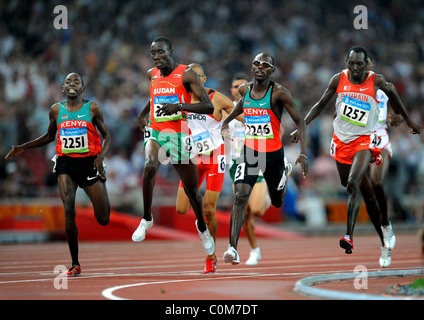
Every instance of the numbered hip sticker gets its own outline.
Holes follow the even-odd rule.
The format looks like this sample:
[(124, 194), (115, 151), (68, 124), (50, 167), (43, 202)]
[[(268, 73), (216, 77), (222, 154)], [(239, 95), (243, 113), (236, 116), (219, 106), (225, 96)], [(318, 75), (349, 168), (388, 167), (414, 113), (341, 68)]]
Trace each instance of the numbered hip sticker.
[(330, 146), (330, 155), (334, 157), (336, 156), (336, 154), (337, 144), (333, 141), (335, 140), (332, 140)]
[(235, 181), (240, 180), (244, 180), (245, 173), (245, 169), (246, 163), (242, 163), (237, 166), (235, 176)]

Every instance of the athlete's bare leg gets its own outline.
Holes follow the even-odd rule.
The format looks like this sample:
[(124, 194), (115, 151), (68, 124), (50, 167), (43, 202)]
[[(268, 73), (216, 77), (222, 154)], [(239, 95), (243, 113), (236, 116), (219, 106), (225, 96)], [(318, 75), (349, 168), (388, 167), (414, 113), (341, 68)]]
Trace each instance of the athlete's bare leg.
[(376, 195), (372, 186), (369, 169), (363, 178), (361, 185), (361, 191), (366, 207), (369, 217), (375, 228), (381, 240), (382, 246), (384, 246), (384, 240), (382, 231), (381, 226), (381, 212), (379, 207), (379, 203)]
[(360, 208), (361, 198), (360, 186), (363, 178), (369, 167), (371, 156), (371, 152), (368, 150), (361, 150), (354, 155), (352, 166), (336, 162), (340, 178), (343, 186), (345, 186), (349, 195), (347, 206), (347, 228), (346, 235), (349, 235), (352, 239), (357, 216)]
[(257, 241), (255, 233), (255, 224), (253, 220), (253, 214), (250, 208), (249, 203), (246, 207), (245, 212), (245, 218), (243, 226), (243, 230), (248, 240), (250, 247), (253, 249), (257, 248)]
[(143, 173), (143, 187), (142, 185), (143, 197), (144, 219), (148, 221), (152, 220), (151, 208), (153, 196), (153, 191), (155, 184), (155, 177), (159, 167), (160, 163), (158, 156), (160, 148), (160, 145), (156, 141), (152, 140), (148, 140), (145, 145), (145, 165)]
[(373, 185), (374, 191), (377, 199), (381, 214), (381, 223), (384, 227), (389, 225), (388, 213), (388, 209), (387, 205), (388, 201), (387, 195), (383, 183), (388, 171), (389, 165), (389, 154), (387, 150), (383, 149), (381, 151), (383, 157), (383, 161), (381, 165), (371, 164), (371, 178)]
[(100, 225), (105, 226), (109, 224), (110, 218), (110, 211), (111, 209), (105, 183), (98, 180), (96, 183), (90, 186), (84, 188), (84, 190), (90, 199), (92, 203), (94, 211), (94, 214), (97, 220)]
[(60, 195), (64, 206), (65, 216), (65, 232), (68, 244), (70, 251), (72, 261), (72, 265), (79, 265), (78, 254), (78, 232), (75, 220), (76, 215), (75, 206), (76, 191), (78, 186), (67, 174), (59, 174), (58, 177), (58, 183)]
[[(220, 192), (206, 190), (203, 200), (203, 209), (206, 221), (207, 226), (216, 244), (216, 239), (218, 228), (218, 223), (216, 215), (216, 207)], [(207, 255), (207, 259), (216, 259), (215, 252), (211, 255)]]
[(253, 218), (255, 216), (261, 217), (264, 215), (270, 204), (269, 200), (267, 200), (268, 196), (268, 190), (265, 181), (261, 182), (258, 182), (253, 186), (245, 212), (245, 221), (243, 225), (243, 229), (245, 233), (251, 247), (253, 249), (257, 247), (257, 242), (254, 230), (255, 230), (255, 226)]
[(196, 216), (198, 225), (197, 225), (200, 232), (204, 232), (206, 229), (206, 225), (203, 214), (203, 209), (202, 198), (198, 189), (198, 177), (197, 166), (191, 160), (187, 163), (183, 164), (174, 163), (173, 165), (179, 176), (183, 185), (185, 192), (189, 199), (191, 205)]
[(176, 204), (176, 210), (178, 214), (182, 215), (186, 214), (189, 209), (190, 205), (190, 203), (189, 199), (185, 193), (184, 188), (182, 187), (178, 187), (177, 197)]
[[(216, 243), (216, 237), (218, 228), (218, 224), (216, 216), (216, 207), (220, 192), (206, 190), (205, 194), (203, 198), (203, 211), (208, 229), (214, 240)], [(190, 206), (189, 198), (187, 196), (183, 188), (179, 186), (177, 195), (176, 208), (177, 213), (181, 215), (186, 214)], [(207, 259), (216, 259), (215, 253), (207, 256)]]
[(236, 249), (237, 249), (237, 245), (241, 230), (243, 226), (245, 218), (245, 209), (249, 199), (252, 189), (252, 187), (248, 184), (243, 183), (239, 183), (234, 185), (234, 200), (230, 223), (230, 245)]

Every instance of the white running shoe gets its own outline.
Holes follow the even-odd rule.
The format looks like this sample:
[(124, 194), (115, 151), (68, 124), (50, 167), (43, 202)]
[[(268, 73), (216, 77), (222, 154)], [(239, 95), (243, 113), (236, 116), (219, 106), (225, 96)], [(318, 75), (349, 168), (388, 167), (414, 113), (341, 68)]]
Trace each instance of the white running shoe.
[(144, 240), (145, 239), (147, 230), (151, 228), (153, 225), (153, 216), (151, 221), (148, 221), (143, 218), (140, 223), (138, 227), (135, 231), (132, 236), (132, 240), (135, 242), (140, 242)]
[(381, 227), (383, 235), (384, 246), (388, 248), (389, 250), (393, 250), (395, 246), (396, 240), (396, 238), (393, 232), (392, 226), (390, 222), (389, 225), (385, 227), (383, 226)]
[(391, 250), (385, 246), (381, 247), (381, 255), (379, 261), (381, 267), (384, 268), (390, 266), (391, 262)]
[(246, 261), (246, 265), (250, 265), (252, 266), (257, 265), (259, 260), (261, 260), (261, 255), (260, 248), (258, 247), (254, 249), (251, 249), (249, 259)]
[(227, 251), (225, 251), (223, 258), (224, 262), (227, 263), (231, 262), (233, 265), (238, 264), (240, 263), (239, 256), (235, 248), (230, 245), (228, 245)]
[(215, 247), (214, 240), (209, 231), (207, 227), (205, 228), (207, 229), (203, 232), (199, 231), (197, 223), (199, 222), (196, 219), (195, 223), (197, 230), (201, 240), (201, 243), (206, 254), (208, 255), (212, 255), (215, 251)]

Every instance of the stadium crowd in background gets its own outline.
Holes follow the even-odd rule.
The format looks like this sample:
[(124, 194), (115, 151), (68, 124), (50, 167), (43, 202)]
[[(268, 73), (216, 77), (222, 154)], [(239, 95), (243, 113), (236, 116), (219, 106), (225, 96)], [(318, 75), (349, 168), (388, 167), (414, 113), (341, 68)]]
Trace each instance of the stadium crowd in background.
[[(149, 98), (149, 80), (144, 74), (153, 65), (148, 54), (151, 40), (158, 35), (166, 35), (176, 44), (175, 59), (187, 64), (195, 62), (206, 66), (208, 77), (206, 85), (230, 96), (231, 78), (241, 71), (249, 74), (252, 56), (259, 52), (269, 52), (278, 58), (273, 80), (281, 83), (289, 89), (304, 114), (320, 96), (330, 79), (345, 63), (341, 58), (349, 47), (356, 44), (364, 46), (378, 62), (375, 72), (384, 74), (387, 80), (394, 84), (413, 121), (423, 126), (424, 81), (424, 6), (418, 1), (378, 1), (368, 4), (368, 29), (356, 30), (353, 25), (355, 5), (334, 0), (316, 1), (301, 0), (284, 2), (269, 0), (241, 1), (208, 1), (199, 6), (195, 0), (177, 1), (120, 1), (80, 0), (67, 4), (60, 1), (22, 1), (0, 1), (0, 19), (8, 22), (0, 24), (0, 153), (5, 155), (11, 146), (37, 137), (46, 131), (48, 120), (45, 116), (53, 103), (63, 99), (58, 88), (60, 82), (71, 70), (80, 73), (88, 87), (84, 97), (97, 101), (102, 106), (105, 120), (112, 137), (111, 150), (106, 158), (109, 191), (113, 208), (115, 194), (122, 201), (122, 192), (139, 188), (143, 161), (142, 136), (137, 123), (137, 115)], [(387, 178), (388, 190), (398, 219), (412, 219), (417, 213), (402, 207), (406, 200), (424, 194), (424, 145), (421, 137), (407, 134), (408, 130), (389, 129), (394, 153)], [(292, 176), (297, 186), (296, 191), (304, 195), (324, 197), (345, 196), (329, 153), (333, 114), (329, 111), (308, 127), (310, 142), (309, 148), (310, 170), (308, 179), (301, 179), (301, 170), (295, 166)], [(15, 197), (57, 196), (50, 167), (42, 164), (54, 156), (54, 146), (34, 152), (8, 163), (0, 156), (0, 200)], [(53, 24), (55, 16), (53, 10), (56, 5), (65, 5), (68, 12), (68, 29), (56, 29)], [(287, 159), (293, 163), (298, 150), (288, 139), (284, 141)], [(160, 176), (176, 185), (178, 178), (168, 166), (162, 166)], [(285, 128), (291, 132), (294, 128), (286, 114)], [(232, 193), (230, 180), (222, 192)], [(139, 200), (127, 202), (140, 205)], [(125, 197), (131, 197), (131, 192), (126, 192)]]

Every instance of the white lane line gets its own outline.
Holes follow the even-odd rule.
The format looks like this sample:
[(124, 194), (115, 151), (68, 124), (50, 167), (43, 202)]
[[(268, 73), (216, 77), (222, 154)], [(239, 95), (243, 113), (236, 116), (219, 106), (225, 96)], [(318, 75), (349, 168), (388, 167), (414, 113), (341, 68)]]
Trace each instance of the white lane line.
[[(323, 277), (336, 277), (340, 275), (340, 271), (331, 270), (333, 271), (315, 272), (301, 272), (281, 273), (259, 274), (260, 273), (252, 274), (248, 274), (230, 275), (222, 277), (217, 277), (224, 274), (218, 273), (213, 277), (206, 277), (194, 279), (167, 280), (161, 281), (154, 281), (137, 283), (133, 284), (121, 285), (109, 288), (102, 291), (102, 295), (106, 298), (110, 300), (130, 300), (132, 299), (124, 298), (114, 294), (115, 290), (116, 291), (133, 287), (142, 286), (162, 284), (179, 283), (183, 282), (204, 281), (215, 280), (215, 281), (232, 279), (236, 279), (258, 277), (284, 277), (303, 276), (308, 275), (319, 274)], [(381, 271), (374, 271), (377, 273), (381, 274)], [(396, 273), (402, 271), (390, 271)]]
[[(67, 279), (99, 278), (97, 277), (119, 277), (144, 276), (148, 277), (163, 276), (202, 275), (203, 273), (197, 270), (192, 270), (173, 272), (174, 271), (151, 272), (136, 272), (143, 269), (156, 270), (161, 268), (191, 267), (197, 267), (197, 264), (174, 264), (176, 265), (139, 266), (127, 267), (99, 268), (83, 269), (84, 273), (78, 277), (71, 277)], [(352, 266), (352, 262), (344, 262), (342, 263), (328, 263), (320, 264), (298, 265), (280, 265), (264, 267), (264, 266), (241, 266), (230, 269), (225, 269), (216, 273), (215, 276), (222, 276), (239, 274), (246, 275), (256, 275), (261, 276), (260, 271), (267, 272), (274, 270), (294, 269), (297, 270), (307, 268), (331, 268), (348, 266)], [(40, 271), (15, 272), (7, 273), (0, 273), (0, 276), (12, 276), (37, 274), (43, 276), (52, 275), (52, 278), (25, 279), (11, 280), (0, 280), (0, 284), (22, 283), (53, 280), (57, 275), (53, 271), (45, 270)], [(342, 270), (333, 270), (328, 271), (322, 270), (313, 272), (291, 273), (281, 273), (278, 275), (299, 274), (307, 275), (316, 274), (321, 274), (346, 272), (346, 269)], [(134, 270), (135, 272), (114, 273), (114, 271), (118, 271), (123, 269), (128, 270)], [(418, 259), (403, 261), (401, 262), (416, 263)], [(390, 270), (403, 269), (406, 267), (391, 267)], [(287, 260), (281, 260), (281, 262), (287, 263)], [(364, 260), (360, 264), (367, 264)], [(381, 270), (369, 268), (369, 270)]]
[(120, 297), (112, 293), (115, 291), (128, 288), (140, 286), (153, 285), (163, 284), (178, 283), (184, 282), (203, 281), (216, 280), (214, 281), (221, 280), (236, 279), (245, 278), (249, 278), (257, 276), (263, 277), (266, 276), (276, 276), (276, 275), (280, 276), (282, 274), (251, 274), (247, 275), (242, 275), (223, 277), (219, 278), (213, 277), (208, 277), (193, 279), (168, 280), (166, 281), (146, 282), (124, 285), (117, 286), (109, 288), (102, 291), (102, 295), (106, 298), (110, 300), (131, 300), (131, 299)]
[[(302, 279), (297, 282), (294, 289), (296, 293), (312, 297), (335, 300), (384, 300), (415, 299), (422, 300), (422, 298), (416, 297), (388, 296), (372, 294), (349, 292), (325, 289), (313, 287), (314, 285), (339, 281), (344, 281), (354, 279), (360, 275), (359, 273), (342, 273), (340, 274), (335, 274), (315, 276)], [(366, 277), (373, 278), (397, 277), (410, 276), (424, 274), (424, 268), (419, 269), (382, 271), (368, 272)]]

